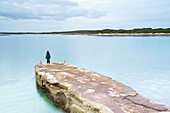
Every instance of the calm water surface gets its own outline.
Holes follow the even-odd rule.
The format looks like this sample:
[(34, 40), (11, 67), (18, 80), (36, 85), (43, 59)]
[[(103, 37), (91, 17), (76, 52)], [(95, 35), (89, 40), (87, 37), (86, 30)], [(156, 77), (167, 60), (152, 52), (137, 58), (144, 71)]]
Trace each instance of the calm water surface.
[(77, 66), (109, 76), (116, 80), (121, 82), (132, 87), (136, 90), (141, 94), (147, 97), (157, 101), (165, 104), (170, 105), (170, 36), (142, 37), (132, 37), (128, 36), (120, 37), (109, 37), (86, 36), (42, 35), (14, 35), (12, 36), (0, 36), (0, 113), (50, 113), (63, 112), (60, 109), (55, 107), (51, 101), (47, 99), (44, 92), (40, 91), (36, 88), (35, 80), (34, 67), (40, 60), (45, 63), (45, 58), (44, 60), (46, 50), (50, 50), (52, 57), (52, 62), (61, 62), (65, 61)]

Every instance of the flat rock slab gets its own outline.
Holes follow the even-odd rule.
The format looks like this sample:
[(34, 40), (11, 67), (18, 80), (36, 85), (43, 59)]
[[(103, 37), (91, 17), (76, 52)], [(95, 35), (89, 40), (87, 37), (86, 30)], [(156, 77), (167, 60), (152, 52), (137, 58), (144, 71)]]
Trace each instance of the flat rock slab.
[[(40, 76), (50, 84), (55, 85), (61, 89), (63, 89), (69, 93), (72, 94), (76, 95), (76, 97), (83, 101), (84, 100), (89, 100), (94, 104), (98, 104), (103, 106), (108, 109), (110, 109), (108, 111), (117, 113), (130, 112), (152, 112), (169, 111), (169, 106), (164, 105), (156, 102), (140, 95), (134, 89), (108, 77), (91, 71), (85, 71), (87, 70), (72, 65), (68, 63), (55, 63), (51, 64), (37, 64), (35, 67), (35, 71), (37, 76)], [(100, 109), (99, 112), (101, 112)]]

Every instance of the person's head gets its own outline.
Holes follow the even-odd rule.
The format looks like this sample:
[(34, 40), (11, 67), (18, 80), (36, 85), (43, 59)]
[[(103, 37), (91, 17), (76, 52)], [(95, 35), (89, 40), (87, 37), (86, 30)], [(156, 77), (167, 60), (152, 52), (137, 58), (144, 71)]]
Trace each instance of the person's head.
[(49, 54), (49, 50), (47, 50), (47, 54)]

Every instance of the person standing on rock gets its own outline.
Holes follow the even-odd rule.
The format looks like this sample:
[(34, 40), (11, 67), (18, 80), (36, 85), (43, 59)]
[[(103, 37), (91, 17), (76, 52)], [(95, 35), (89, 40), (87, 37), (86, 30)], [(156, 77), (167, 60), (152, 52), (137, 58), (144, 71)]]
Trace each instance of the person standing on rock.
[(46, 58), (47, 59), (47, 63), (51, 64), (50, 63), (50, 60), (51, 56), (49, 52), (50, 51), (47, 51), (45, 59)]

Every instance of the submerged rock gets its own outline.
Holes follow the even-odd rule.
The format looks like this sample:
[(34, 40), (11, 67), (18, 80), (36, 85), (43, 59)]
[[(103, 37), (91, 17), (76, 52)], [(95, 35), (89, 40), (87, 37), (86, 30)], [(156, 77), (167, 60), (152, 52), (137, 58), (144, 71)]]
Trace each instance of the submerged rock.
[(113, 80), (109, 77), (93, 72), (89, 71), (85, 71), (85, 70), (67, 63), (62, 63), (44, 64), (40, 63), (35, 66), (36, 80), (38, 85), (47, 92), (47, 96), (52, 100), (53, 100), (55, 104), (59, 104), (61, 108), (67, 112), (80, 113), (112, 113), (135, 112), (153, 112), (170, 111), (170, 107), (156, 102), (152, 100), (142, 96), (139, 94), (132, 88), (114, 80)]

